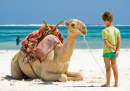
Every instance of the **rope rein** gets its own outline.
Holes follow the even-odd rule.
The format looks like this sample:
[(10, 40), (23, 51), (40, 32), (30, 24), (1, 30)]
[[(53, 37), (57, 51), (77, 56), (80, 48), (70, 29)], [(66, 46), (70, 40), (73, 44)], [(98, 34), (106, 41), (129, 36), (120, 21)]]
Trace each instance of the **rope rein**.
[[(32, 67), (28, 59), (28, 57), (26, 53), (25, 63), (29, 63), (29, 65), (33, 72), (37, 78), (41, 78), (39, 77), (38, 76)], [(24, 62), (24, 59), (23, 60)]]
[[(85, 35), (83, 35), (83, 39), (85, 42), (90, 51), (93, 58), (99, 67), (101, 68), (102, 72), (104, 74), (105, 78), (106, 76), (102, 68), (98, 62), (96, 60), (91, 50), (91, 49), (88, 44), (85, 38)], [(28, 62), (33, 72), (36, 76), (38, 78), (39, 78), (33, 69), (29, 61)], [(27, 54), (26, 57), (25, 62), (27, 59)]]
[(91, 50), (91, 49), (88, 44), (85, 38), (85, 35), (83, 35), (83, 39), (88, 47), (90, 51), (93, 58), (100, 68), (101, 68), (102, 72), (104, 74), (105, 78), (106, 76), (102, 68), (96, 60)]

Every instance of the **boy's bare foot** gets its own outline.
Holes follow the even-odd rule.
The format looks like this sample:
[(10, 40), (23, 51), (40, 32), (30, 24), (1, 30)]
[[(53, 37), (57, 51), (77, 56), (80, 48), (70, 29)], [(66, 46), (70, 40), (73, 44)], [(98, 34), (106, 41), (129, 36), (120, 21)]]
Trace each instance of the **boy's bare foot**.
[(100, 86), (103, 87), (110, 87), (110, 84), (106, 84), (108, 83), (105, 84)]
[(118, 85), (114, 85), (114, 87), (118, 87)]

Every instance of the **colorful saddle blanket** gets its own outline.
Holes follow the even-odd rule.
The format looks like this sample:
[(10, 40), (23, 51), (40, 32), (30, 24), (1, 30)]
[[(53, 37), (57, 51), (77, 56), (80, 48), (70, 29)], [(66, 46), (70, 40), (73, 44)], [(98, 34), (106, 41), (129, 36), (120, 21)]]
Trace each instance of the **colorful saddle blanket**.
[[(44, 25), (42, 26), (41, 26), (39, 30), (31, 32), (22, 42), (22, 46), (26, 51), (26, 53), (31, 53), (35, 46), (36, 47), (38, 45), (45, 36), (44, 35), (44, 31), (46, 26)], [(52, 31), (53, 33), (52, 34), (56, 36), (61, 42), (63, 45), (64, 41), (64, 37), (63, 36), (57, 28)], [(55, 26), (50, 25), (47, 26), (50, 27), (51, 29)]]
[(40, 62), (44, 61), (44, 60), (50, 51), (54, 49), (53, 48), (57, 45), (55, 44), (59, 44), (63, 45), (61, 42), (56, 36), (52, 35), (47, 35), (36, 47), (32, 50), (32, 54), (37, 58), (38, 58)]

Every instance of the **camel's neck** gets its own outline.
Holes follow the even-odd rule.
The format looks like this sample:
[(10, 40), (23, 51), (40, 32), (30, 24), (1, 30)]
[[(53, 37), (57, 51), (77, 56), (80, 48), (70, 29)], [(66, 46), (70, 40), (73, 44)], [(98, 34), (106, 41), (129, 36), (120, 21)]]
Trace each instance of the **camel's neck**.
[(73, 36), (68, 34), (67, 39), (65, 43), (61, 49), (61, 55), (62, 53), (61, 57), (61, 61), (67, 62), (71, 59), (70, 58), (72, 55), (74, 49), (76, 38), (78, 36)]

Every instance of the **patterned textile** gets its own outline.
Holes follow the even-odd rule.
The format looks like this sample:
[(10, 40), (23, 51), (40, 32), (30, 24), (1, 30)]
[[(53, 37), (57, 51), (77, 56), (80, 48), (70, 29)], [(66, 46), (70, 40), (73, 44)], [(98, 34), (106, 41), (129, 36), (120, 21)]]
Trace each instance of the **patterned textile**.
[[(23, 46), (22, 46), (25, 50), (26, 48), (26, 53), (31, 53), (34, 47), (38, 45), (38, 43), (46, 36), (43, 36), (44, 32), (46, 26), (44, 25), (42, 26), (41, 26), (39, 30), (31, 32), (22, 42), (22, 43)], [(54, 35), (60, 40), (63, 45), (64, 41), (64, 37), (63, 36), (57, 28), (53, 30), (53, 35)], [(47, 26), (50, 27), (51, 29), (55, 26), (50, 25)]]
[[(52, 49), (57, 45), (55, 44), (60, 44), (62, 46), (63, 45), (59, 39), (55, 36), (50, 34), (51, 35), (47, 35), (36, 47), (32, 50), (32, 56), (34, 56), (34, 57), (39, 59), (40, 62), (44, 61), (44, 60), (50, 51), (54, 50)], [(34, 60), (32, 59), (31, 59), (32, 61)]]

